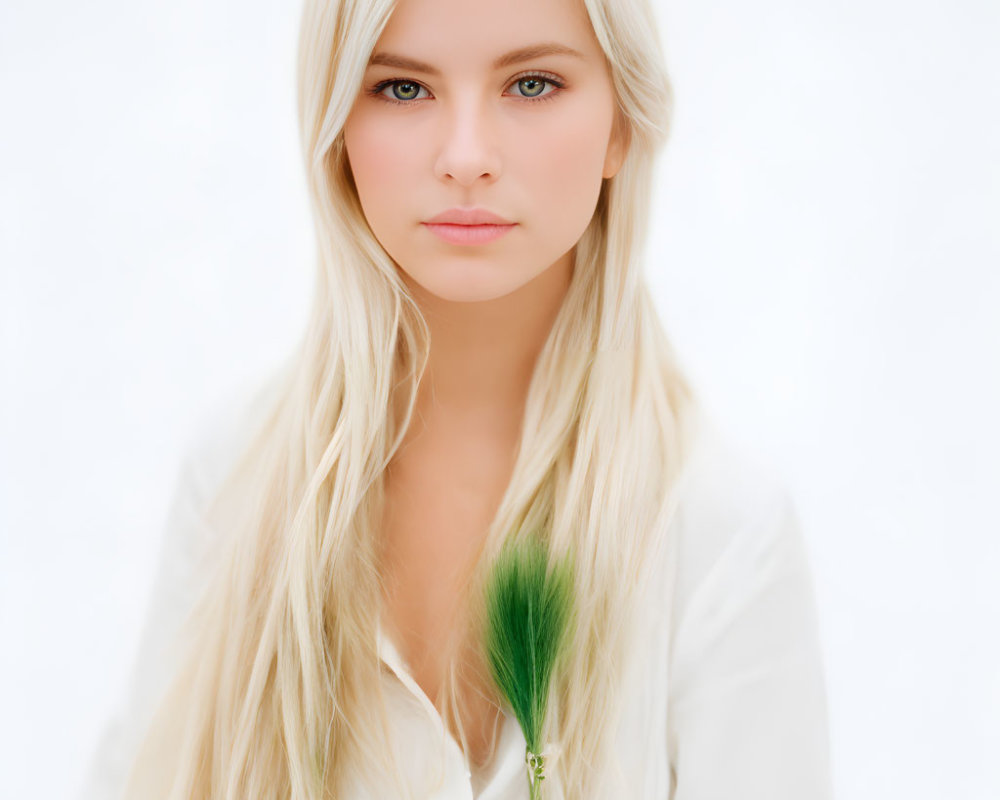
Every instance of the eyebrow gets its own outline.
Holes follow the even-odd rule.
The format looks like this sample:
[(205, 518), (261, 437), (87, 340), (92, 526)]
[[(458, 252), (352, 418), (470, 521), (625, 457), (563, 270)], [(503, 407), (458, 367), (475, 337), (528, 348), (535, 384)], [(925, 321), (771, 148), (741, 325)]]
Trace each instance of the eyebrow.
[[(564, 55), (584, 59), (584, 54), (568, 46), (554, 42), (544, 42), (516, 49), (501, 56), (494, 61), (492, 66), (494, 70), (540, 57), (554, 55)], [(373, 54), (367, 66), (374, 66), (378, 65), (404, 69), (436, 76), (441, 75), (440, 70), (429, 64), (403, 56), (384, 52)]]

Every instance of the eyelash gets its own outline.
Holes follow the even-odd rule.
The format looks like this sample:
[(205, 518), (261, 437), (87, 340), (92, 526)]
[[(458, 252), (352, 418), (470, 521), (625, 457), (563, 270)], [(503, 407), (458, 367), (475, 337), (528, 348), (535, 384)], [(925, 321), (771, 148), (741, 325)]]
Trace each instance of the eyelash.
[[(557, 95), (565, 87), (565, 83), (549, 74), (537, 73), (528, 73), (517, 76), (510, 81), (509, 86), (524, 80), (534, 78), (554, 86), (557, 90), (535, 97), (523, 97), (522, 99), (529, 102), (539, 102), (551, 99)], [(412, 105), (417, 98), (409, 100), (401, 100), (382, 94), (385, 88), (395, 84), (408, 83), (426, 89), (423, 85), (416, 81), (406, 78), (383, 80), (366, 92), (371, 96), (383, 101), (398, 105)]]

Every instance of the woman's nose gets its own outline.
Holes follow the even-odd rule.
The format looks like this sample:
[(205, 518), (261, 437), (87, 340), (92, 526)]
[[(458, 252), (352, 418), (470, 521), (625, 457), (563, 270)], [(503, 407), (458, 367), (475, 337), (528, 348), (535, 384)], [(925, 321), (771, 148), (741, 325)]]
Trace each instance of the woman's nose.
[(464, 186), (469, 186), (481, 179), (491, 182), (500, 177), (501, 161), (496, 124), (482, 102), (471, 101), (454, 104), (443, 113), (441, 141), (435, 170), (436, 176), (446, 181), (449, 177)]

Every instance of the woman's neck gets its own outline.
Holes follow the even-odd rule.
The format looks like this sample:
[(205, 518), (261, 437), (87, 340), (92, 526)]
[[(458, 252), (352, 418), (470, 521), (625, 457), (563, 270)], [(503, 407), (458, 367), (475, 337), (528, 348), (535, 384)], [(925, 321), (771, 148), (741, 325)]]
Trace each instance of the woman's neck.
[(566, 294), (572, 275), (574, 254), (571, 250), (544, 272), (514, 292), (496, 299), (477, 302), (455, 302), (443, 300), (427, 292), (404, 276), (430, 328), (431, 346), (427, 368), (419, 389), (415, 419), (421, 419), (426, 427), (474, 427), (489, 434), (516, 434), (520, 427), (524, 404), (535, 364)]

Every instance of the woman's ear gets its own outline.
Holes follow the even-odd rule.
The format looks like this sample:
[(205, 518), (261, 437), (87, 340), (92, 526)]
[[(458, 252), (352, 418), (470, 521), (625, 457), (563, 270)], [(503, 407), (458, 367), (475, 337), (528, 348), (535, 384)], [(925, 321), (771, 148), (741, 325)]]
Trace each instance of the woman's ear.
[(625, 117), (616, 106), (615, 116), (607, 150), (602, 175), (605, 179), (614, 177), (618, 172), (623, 164), (628, 151), (631, 139), (631, 130)]

